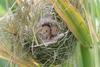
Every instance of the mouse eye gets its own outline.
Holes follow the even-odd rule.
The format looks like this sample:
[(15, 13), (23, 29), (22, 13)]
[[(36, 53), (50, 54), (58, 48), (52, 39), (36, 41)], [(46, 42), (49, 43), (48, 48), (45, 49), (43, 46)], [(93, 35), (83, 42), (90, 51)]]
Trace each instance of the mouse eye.
[(57, 28), (56, 31), (58, 31)]
[(43, 34), (47, 34), (48, 33), (49, 35), (50, 31), (50, 28), (47, 26), (43, 26), (42, 29)]
[(45, 31), (48, 32), (48, 30)]

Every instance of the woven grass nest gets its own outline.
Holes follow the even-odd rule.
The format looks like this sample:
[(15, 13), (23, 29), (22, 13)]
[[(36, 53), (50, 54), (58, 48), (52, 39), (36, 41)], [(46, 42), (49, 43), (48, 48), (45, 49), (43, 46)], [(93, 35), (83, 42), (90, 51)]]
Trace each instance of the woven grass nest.
[[(0, 38), (4, 41), (11, 45), (10, 48), (13, 53), (22, 59), (28, 59), (28, 57), (32, 57), (34, 59), (39, 63), (42, 64), (42, 67), (47, 67), (53, 64), (55, 65), (63, 63), (66, 60), (73, 54), (74, 49), (76, 45), (76, 39), (73, 34), (72, 34), (64, 23), (64, 22), (58, 15), (55, 11), (53, 7), (48, 1), (49, 0), (42, 0), (36, 3), (32, 2), (30, 2), (27, 0), (25, 1), (27, 2), (22, 2), (21, 5), (19, 1), (18, 6), (14, 12), (10, 12), (9, 17), (6, 23), (2, 26), (3, 28), (3, 36)], [(53, 27), (54, 25), (54, 29)]]

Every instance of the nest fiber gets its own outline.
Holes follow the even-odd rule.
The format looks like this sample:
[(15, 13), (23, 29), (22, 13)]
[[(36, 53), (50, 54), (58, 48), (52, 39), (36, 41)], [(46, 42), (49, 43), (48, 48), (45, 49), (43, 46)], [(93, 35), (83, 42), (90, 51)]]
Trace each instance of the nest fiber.
[[(64, 22), (59, 16), (56, 12), (53, 7), (48, 0), (41, 0), (36, 2), (35, 0), (25, 0), (25, 2), (21, 2), (19, 1), (17, 6), (18, 6), (14, 12), (10, 12), (8, 20), (3, 22), (7, 22), (4, 24), (2, 24), (2, 34), (4, 34), (0, 36), (2, 36), (0, 39), (2, 39), (6, 44), (7, 42), (8, 47), (11, 51), (12, 52), (18, 57), (23, 60), (27, 60), (30, 57), (37, 61), (39, 63), (44, 67), (49, 67), (51, 65), (57, 65), (62, 63), (66, 60), (70, 58), (70, 57), (73, 53), (73, 51), (76, 45), (76, 39), (73, 34), (72, 34), (64, 23)], [(43, 30), (41, 33), (41, 27)], [(47, 32), (44, 32), (45, 29), (46, 29)], [(44, 27), (46, 27), (46, 28), (42, 28)], [(54, 25), (54, 29), (53, 27)], [(54, 32), (51, 32), (52, 31)]]

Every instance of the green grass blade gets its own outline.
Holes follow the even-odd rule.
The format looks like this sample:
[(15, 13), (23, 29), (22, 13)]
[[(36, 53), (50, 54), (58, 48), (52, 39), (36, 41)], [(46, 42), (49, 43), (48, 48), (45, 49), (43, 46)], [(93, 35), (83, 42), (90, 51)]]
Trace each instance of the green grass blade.
[(82, 42), (84, 46), (85, 45), (90, 45), (91, 43), (91, 38), (87, 25), (86, 26), (85, 22), (79, 13), (79, 11), (78, 13), (76, 9), (75, 11), (75, 8), (66, 0), (51, 0), (52, 5), (53, 4), (56, 11), (58, 13), (68, 26), (69, 28), (76, 37), (76, 38)]

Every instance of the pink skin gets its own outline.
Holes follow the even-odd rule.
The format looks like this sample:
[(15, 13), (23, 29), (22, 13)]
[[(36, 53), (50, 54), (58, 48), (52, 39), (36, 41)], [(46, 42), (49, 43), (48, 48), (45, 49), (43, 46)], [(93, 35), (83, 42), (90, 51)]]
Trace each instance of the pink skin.
[(50, 35), (51, 37), (50, 32), (50, 27), (46, 26), (44, 26), (39, 30), (41, 31), (39, 31), (42, 36), (42, 37), (45, 41), (45, 39), (50, 39)]
[(55, 35), (56, 37), (59, 32), (58, 26), (56, 25), (52, 25), (54, 24), (50, 25), (48, 22), (48, 24), (43, 24), (45, 25), (41, 26), (38, 32), (39, 32), (40, 36), (43, 40), (49, 40), (55, 37)]
[(51, 28), (51, 34), (52, 36), (56, 36), (58, 34), (59, 30), (57, 26), (56, 25), (52, 25)]

